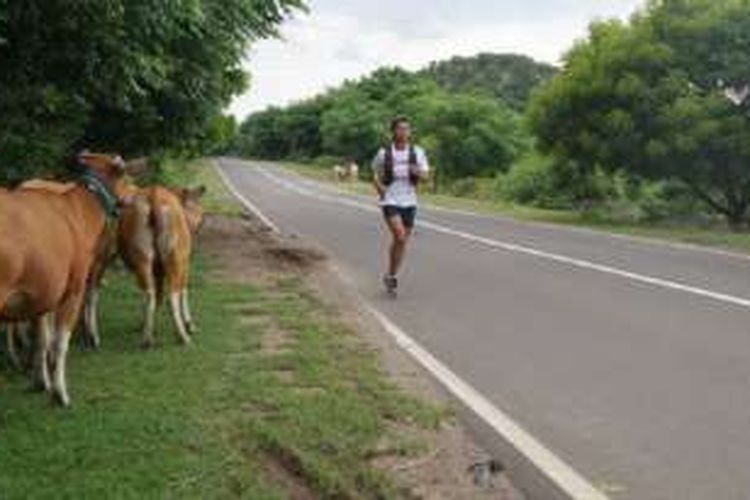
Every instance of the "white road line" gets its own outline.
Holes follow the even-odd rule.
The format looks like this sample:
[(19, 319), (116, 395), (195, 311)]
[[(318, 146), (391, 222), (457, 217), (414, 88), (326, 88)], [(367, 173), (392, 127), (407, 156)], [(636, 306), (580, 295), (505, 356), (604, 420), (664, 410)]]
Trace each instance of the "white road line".
[[(527, 255), (579, 268), (603, 273), (658, 287), (690, 294), (745, 308), (750, 308), (750, 299), (714, 291), (674, 281), (641, 274), (606, 265), (540, 250), (526, 246), (480, 236), (443, 225), (422, 220), (417, 220), (417, 226), (443, 234), (456, 237), (493, 248)], [(321, 200), (353, 207), (369, 211), (376, 211), (376, 207), (347, 198), (338, 198), (321, 194), (298, 186), (269, 172), (265, 168), (258, 171), (280, 185), (300, 194)]]
[(407, 352), (457, 398), (505, 439), (509, 444), (526, 458), (569, 498), (579, 500), (606, 500), (608, 497), (598, 490), (570, 466), (564, 462), (472, 387), (437, 359), (383, 314), (372, 306), (368, 306), (371, 312), (401, 348)]
[[(610, 500), (607, 496), (598, 490), (571, 467), (564, 462), (486, 398), (431, 354), (386, 316), (368, 303), (368, 309), (383, 327), (394, 339), (398, 346), (404, 350), (460, 401), (479, 417), (531, 463), (539, 471), (560, 490), (572, 500)], [(228, 178), (222, 175), (233, 194), (245, 204), (245, 200), (232, 185)], [(311, 196), (317, 196), (312, 192), (289, 183), (289, 189)], [(277, 227), (253, 205), (255, 214)], [(276, 181), (284, 185), (286, 181), (276, 178)], [(358, 203), (358, 209), (363, 207)]]
[(220, 160), (214, 161), (214, 167), (225, 185), (236, 198), (268, 228), (275, 233), (281, 234), (281, 232), (277, 226), (267, 217), (261, 212), (261, 210), (241, 194), (233, 185), (224, 172), (219, 164)]

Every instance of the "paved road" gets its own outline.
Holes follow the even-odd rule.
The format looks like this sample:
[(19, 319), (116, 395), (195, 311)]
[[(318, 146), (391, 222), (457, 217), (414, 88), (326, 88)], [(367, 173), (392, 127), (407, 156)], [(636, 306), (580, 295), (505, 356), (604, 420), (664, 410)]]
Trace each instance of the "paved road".
[(308, 236), (326, 248), (350, 277), (360, 293), (464, 379), (594, 484), (611, 486), (611, 498), (731, 500), (750, 499), (750, 259), (735, 255), (611, 236), (584, 231), (515, 222), (505, 218), (423, 209), (405, 272), (398, 301), (389, 301), (380, 291), (379, 278), (384, 263), (385, 241), (379, 217), (367, 209), (372, 199), (336, 194), (332, 187), (310, 181), (271, 165), (223, 159), (220, 164), (232, 183), (284, 231)]

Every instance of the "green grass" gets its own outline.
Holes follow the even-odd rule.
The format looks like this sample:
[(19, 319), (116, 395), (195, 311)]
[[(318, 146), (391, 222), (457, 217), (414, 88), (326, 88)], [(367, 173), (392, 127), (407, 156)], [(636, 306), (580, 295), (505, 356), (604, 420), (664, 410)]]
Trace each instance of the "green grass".
[[(103, 350), (93, 353), (71, 348), (67, 378), (74, 406), (66, 411), (52, 406), (46, 395), (29, 393), (27, 379), (10, 371), (0, 356), (0, 498), (77, 498), (287, 498), (296, 487), (326, 498), (397, 498), (405, 495), (387, 475), (372, 466), (369, 459), (387, 442), (396, 454), (417, 453), (420, 447), (398, 431), (437, 427), (446, 416), (445, 410), (418, 401), (394, 386), (379, 366), (376, 354), (298, 279), (280, 276), (275, 285), (254, 286), (228, 282), (212, 271), (218, 264), (197, 256), (194, 272), (192, 300), (200, 330), (192, 347), (179, 346), (165, 310), (159, 316), (156, 350), (142, 351), (137, 346), (142, 297), (125, 271), (111, 271), (101, 304)], [(217, 191), (217, 200), (231, 211), (225, 191)], [(268, 342), (275, 337), (276, 350)]]
[(189, 187), (196, 187), (203, 184), (208, 191), (201, 202), (208, 213), (231, 216), (237, 216), (242, 212), (242, 208), (227, 191), (220, 177), (216, 174), (211, 160), (202, 159), (188, 161), (178, 160), (170, 160), (165, 162), (160, 173), (160, 183), (174, 186)]
[[(439, 207), (471, 211), (486, 214), (500, 214), (522, 221), (549, 223), (564, 226), (582, 227), (604, 232), (699, 245), (750, 253), (750, 233), (732, 231), (722, 225), (705, 226), (671, 223), (629, 223), (597, 218), (583, 212), (559, 210), (549, 210), (519, 205), (497, 200), (464, 198), (443, 194), (436, 194), (423, 191), (420, 196), (425, 204)], [(333, 178), (327, 169), (294, 163), (285, 163), (284, 166), (308, 177), (327, 182), (333, 182)], [(370, 184), (366, 182), (336, 183), (342, 190), (357, 194), (372, 194), (373, 190)]]

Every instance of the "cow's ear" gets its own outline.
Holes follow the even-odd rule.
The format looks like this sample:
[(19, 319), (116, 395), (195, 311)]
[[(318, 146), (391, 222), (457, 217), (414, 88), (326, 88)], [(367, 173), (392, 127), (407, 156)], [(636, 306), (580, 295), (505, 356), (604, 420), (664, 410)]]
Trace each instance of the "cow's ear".
[(125, 163), (125, 171), (129, 176), (133, 177), (137, 177), (142, 175), (147, 172), (149, 166), (148, 163), (148, 159), (144, 157), (140, 158), (134, 159)]

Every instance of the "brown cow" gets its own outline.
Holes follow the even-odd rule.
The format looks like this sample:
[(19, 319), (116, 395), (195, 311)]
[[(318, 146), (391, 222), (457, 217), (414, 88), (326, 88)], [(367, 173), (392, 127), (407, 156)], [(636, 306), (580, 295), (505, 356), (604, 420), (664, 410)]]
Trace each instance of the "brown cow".
[(190, 311), (188, 297), (189, 266), (193, 242), (193, 235), (200, 227), (203, 217), (200, 199), (205, 192), (204, 186), (194, 189), (172, 189), (157, 186), (133, 191), (123, 211), (119, 227), (118, 247), (124, 262), (134, 272), (139, 286), (146, 295), (142, 343), (144, 347), (154, 346), (154, 318), (158, 305), (168, 293), (175, 328), (181, 342), (188, 344), (196, 330)]
[[(113, 263), (117, 256), (118, 244), (117, 244), (120, 219), (118, 224), (109, 226), (105, 235), (100, 241), (96, 257), (89, 276), (86, 293), (82, 320), (80, 326), (84, 345), (89, 348), (98, 349), (101, 343), (98, 318), (98, 305), (100, 290), (107, 269)], [(124, 182), (118, 183), (115, 193), (121, 204), (127, 204), (127, 200), (131, 200), (139, 190), (127, 177)], [(128, 162), (128, 175), (134, 177), (140, 175), (148, 169), (148, 159), (142, 158)]]
[[(31, 183), (11, 192), (0, 191), (0, 322), (30, 321), (37, 338), (34, 366), (34, 382), (40, 388), (51, 391), (54, 400), (66, 407), (69, 403), (65, 374), (67, 350), (71, 333), (78, 319), (86, 290), (87, 281), (111, 215), (115, 214), (117, 200), (113, 193), (128, 167), (119, 156), (85, 153), (78, 154), (77, 161), (83, 169), (81, 179), (75, 184), (64, 184), (40, 181)], [(52, 381), (49, 374), (48, 360), (53, 368)]]

